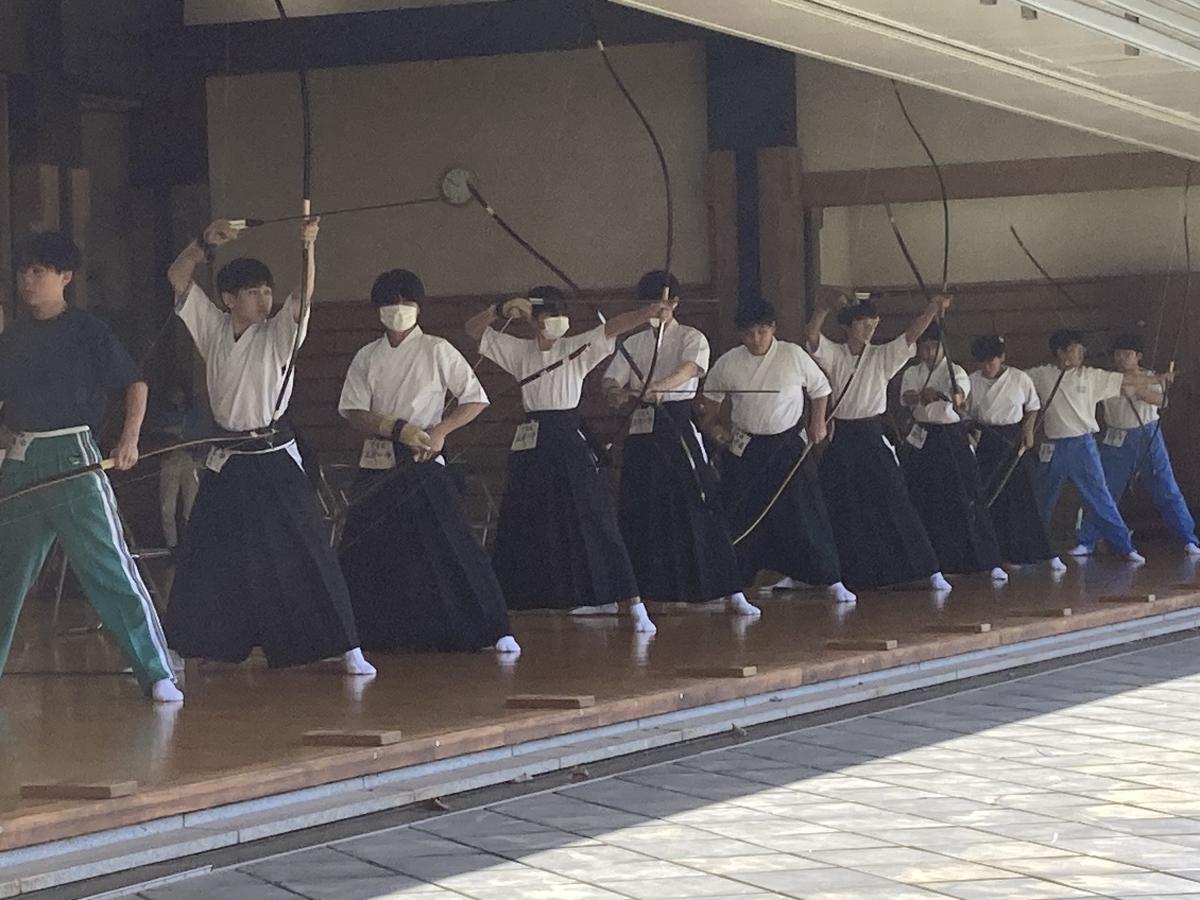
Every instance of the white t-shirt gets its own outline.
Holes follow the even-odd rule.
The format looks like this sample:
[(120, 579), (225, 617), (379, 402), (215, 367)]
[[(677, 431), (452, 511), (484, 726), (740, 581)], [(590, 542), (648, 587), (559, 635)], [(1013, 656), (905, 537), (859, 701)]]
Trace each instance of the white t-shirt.
[(1034, 384), (1027, 372), (1008, 366), (996, 379), (987, 379), (979, 370), (970, 375), (971, 388), (968, 412), (970, 418), (987, 425), (1009, 425), (1021, 422), (1027, 413), (1041, 409), (1041, 402)]
[(1120, 396), (1123, 377), (1121, 373), (1087, 366), (1067, 370), (1051, 403), (1049, 397), (1062, 370), (1056, 365), (1045, 364), (1032, 368), (1028, 373), (1035, 385), (1044, 408), (1043, 417), (1045, 435), (1050, 440), (1076, 437), (1097, 432), (1099, 428), (1096, 416), (1096, 407), (1099, 402)]
[[(952, 395), (950, 387), (946, 361), (942, 359), (935, 367), (932, 376), (927, 365), (923, 362), (906, 369), (902, 378), (901, 387), (902, 395), (909, 391), (919, 392), (927, 386), (948, 397)], [(951, 400), (937, 400), (932, 403), (915, 405), (912, 409), (914, 419), (921, 424), (952, 424), (962, 421)], [(971, 392), (971, 382), (965, 370), (961, 366), (952, 363), (954, 372), (955, 382), (964, 395), (969, 396)]]
[[(685, 362), (692, 362), (700, 368), (700, 377), (690, 379), (664, 396), (667, 401), (689, 400), (694, 398), (701, 378), (708, 369), (711, 349), (706, 338), (699, 330), (673, 320), (665, 326), (659, 356), (652, 375), (648, 371), (656, 341), (654, 330), (639, 331), (625, 339), (624, 347), (644, 375), (649, 375), (651, 381), (656, 381), (673, 372)], [(642, 386), (641, 380), (633, 372), (624, 356), (618, 352), (609, 364), (603, 378), (616, 382), (621, 387), (629, 387), (640, 390)]]
[[(568, 360), (560, 366), (522, 387), (522, 401), (526, 411), (568, 410), (578, 407), (585, 376), (615, 350), (615, 339), (606, 336), (604, 324), (583, 333), (558, 339), (548, 351), (541, 351), (535, 339), (524, 339), (501, 333), (490, 327), (485, 331), (480, 343), (480, 352), (519, 381), (559, 360)], [(582, 351), (573, 359), (567, 359), (577, 351)]]
[[(250, 326), (235, 341), (231, 314), (217, 308), (194, 282), (176, 308), (176, 312), (186, 325), (206, 366), (206, 381), (213, 418), (220, 427), (232, 431), (246, 431), (270, 426), (298, 327), (294, 317), (300, 300), (294, 295), (289, 296), (280, 311), (266, 322)], [(288, 409), (294, 383), (294, 377), (286, 391), (278, 411), (279, 416)], [(308, 316), (301, 324), (300, 345), (307, 335)]]
[(339, 411), (344, 417), (349, 410), (365, 410), (382, 416), (399, 418), (426, 430), (442, 422), (447, 392), (463, 403), (488, 403), (488, 398), (466, 359), (448, 340), (424, 334), (418, 325), (407, 334), (398, 346), (393, 347), (386, 334), (357, 351), (347, 373), (339, 403)]
[[(846, 343), (838, 343), (821, 336), (814, 356), (830, 381), (835, 399), (842, 397), (834, 415), (837, 419), (850, 420), (867, 418), (883, 414), (887, 407), (887, 385), (915, 353), (915, 344), (909, 344), (905, 333), (886, 343), (866, 346), (860, 360), (852, 354)], [(851, 385), (843, 395), (847, 381)]]
[[(735, 347), (724, 354), (716, 361), (705, 380), (704, 396), (716, 402), (722, 402), (728, 391), (731, 399), (731, 421), (734, 426), (750, 434), (768, 435), (780, 433), (796, 425), (804, 413), (805, 391), (813, 398), (828, 397), (832, 391), (828, 379), (804, 349), (797, 344), (774, 340), (766, 353), (757, 357), (744, 346)], [(738, 391), (778, 391), (778, 393), (738, 393)]]
[[(1112, 398), (1102, 401), (1102, 407), (1107, 427), (1129, 430), (1155, 422), (1159, 419), (1160, 407), (1131, 397)], [(1163, 391), (1161, 385), (1153, 385), (1148, 389), (1161, 397)], [(1154, 375), (1154, 371), (1147, 369), (1138, 369), (1139, 373), (1146, 375)]]

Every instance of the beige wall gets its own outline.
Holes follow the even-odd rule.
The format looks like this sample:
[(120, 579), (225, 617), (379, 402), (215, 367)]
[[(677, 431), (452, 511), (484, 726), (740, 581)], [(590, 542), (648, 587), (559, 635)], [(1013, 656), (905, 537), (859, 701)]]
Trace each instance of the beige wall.
[[(662, 266), (665, 229), (661, 175), (648, 138), (607, 75), (596, 50), (584, 50), (319, 70), (310, 73), (314, 146), (313, 201), (315, 210), (432, 195), (439, 175), (450, 163), (472, 167), (487, 198), (516, 229), (587, 288), (608, 288), (630, 284), (645, 270)], [(319, 245), (319, 296), (344, 301), (364, 297), (378, 271), (397, 266), (410, 267), (423, 276), (430, 293), (444, 295), (519, 291), (554, 278), (503, 234), (478, 207), (455, 208), (439, 205), (335, 217), (325, 220)], [(297, 212), (301, 186), (299, 101), (293, 73), (211, 78), (208, 87), (210, 174), (214, 214), (226, 217), (270, 217)], [(611, 57), (665, 145), (675, 196), (676, 229), (674, 270), (685, 283), (709, 281), (704, 169), (707, 151), (704, 55), (699, 43), (613, 47)], [(272, 225), (246, 234), (235, 246), (239, 253), (262, 255), (283, 285), (293, 283), (299, 265), (291, 225)]]

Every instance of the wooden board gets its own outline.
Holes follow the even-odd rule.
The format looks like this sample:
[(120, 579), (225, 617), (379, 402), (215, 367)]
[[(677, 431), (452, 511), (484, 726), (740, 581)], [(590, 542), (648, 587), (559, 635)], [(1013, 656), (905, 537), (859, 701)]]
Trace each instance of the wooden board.
[(63, 782), (21, 785), (20, 796), (25, 799), (68, 800), (102, 800), (130, 796), (137, 792), (139, 784), (135, 781), (80, 783)]
[(1073, 610), (1069, 607), (1053, 608), (1009, 609), (1010, 616), (1020, 618), (1026, 617), (1041, 618), (1060, 618), (1072, 616)]
[(887, 651), (896, 650), (899, 641), (892, 639), (836, 639), (827, 641), (825, 648), (831, 650), (862, 651)]
[(676, 669), (677, 674), (687, 677), (708, 678), (744, 678), (756, 675), (758, 671), (757, 666), (751, 665), (731, 665), (727, 666), (706, 666), (684, 667)]
[(1099, 598), (1100, 602), (1109, 603), (1153, 603), (1158, 597), (1152, 593), (1130, 593), (1128, 594), (1122, 594), (1104, 595)]
[(374, 747), (391, 745), (400, 742), (403, 733), (398, 730), (313, 730), (303, 733), (302, 743), (309, 746), (329, 746)]
[(552, 695), (524, 694), (509, 696), (506, 701), (506, 707), (512, 709), (580, 709), (595, 706), (595, 697), (591, 695)]
[(974, 634), (988, 633), (993, 629), (990, 622), (976, 622), (974, 623), (950, 623), (936, 624), (926, 628), (926, 632), (937, 633)]

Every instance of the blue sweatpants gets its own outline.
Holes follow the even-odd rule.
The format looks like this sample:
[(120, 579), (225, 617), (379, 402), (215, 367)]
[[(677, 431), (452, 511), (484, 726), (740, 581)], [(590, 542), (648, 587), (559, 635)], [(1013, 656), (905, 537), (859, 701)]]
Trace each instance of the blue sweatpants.
[[(1120, 447), (1101, 442), (1099, 453), (1109, 493), (1118, 501), (1123, 495), (1136, 467), (1139, 483), (1148, 491), (1154, 504), (1173, 535), (1182, 543), (1197, 543), (1194, 519), (1176, 481), (1160, 428), (1153, 422), (1140, 427), (1124, 431), (1124, 439)], [(1085, 514), (1079, 536), (1080, 543), (1092, 548), (1103, 533), (1089, 509)]]
[[(1082, 495), (1087, 510), (1093, 517), (1097, 533), (1104, 538), (1115, 552), (1123, 555), (1134, 551), (1130, 532), (1123, 519), (1109, 490), (1094, 437), (1089, 435), (1045, 441), (1039, 447), (1038, 464), (1035, 471), (1035, 488), (1040, 514), (1048, 527), (1062, 487), (1069, 478)], [(1053, 448), (1049, 461), (1044, 460), (1047, 445)]]

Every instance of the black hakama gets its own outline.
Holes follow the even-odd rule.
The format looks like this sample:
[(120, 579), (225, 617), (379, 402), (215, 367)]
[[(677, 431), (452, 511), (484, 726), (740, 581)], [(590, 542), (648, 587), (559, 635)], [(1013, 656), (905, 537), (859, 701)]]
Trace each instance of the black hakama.
[(499, 638), (511, 633), (503, 595), (486, 552), (477, 540), (463, 513), (461, 496), (445, 466), (435, 461), (416, 463), (409, 461), (392, 470), (359, 470), (354, 495), (361, 498), (351, 508), (341, 545), (340, 557), (363, 647), (369, 650), (474, 651), (493, 646)]
[[(843, 581), (840, 561), (814, 458), (811, 453), (761, 523), (735, 547), (742, 580), (749, 585), (761, 570), (771, 570), (812, 585), (830, 585)], [(722, 493), (733, 535), (741, 535), (762, 512), (804, 451), (805, 445), (801, 430), (794, 428), (775, 435), (753, 435), (740, 458), (729, 452), (723, 453), (721, 467)]]
[(499, 516), (493, 563), (509, 609), (568, 609), (630, 600), (639, 594), (637, 583), (613, 510), (608, 480), (581, 432), (579, 412), (572, 410), (530, 412), (529, 420), (538, 422), (537, 446), (509, 453), (505, 492)]
[(904, 469), (913, 503), (920, 515), (943, 572), (962, 573), (988, 571), (1000, 565), (1001, 558), (990, 516), (986, 508), (978, 464), (971, 448), (965, 422), (949, 424), (919, 424), (926, 436), (922, 448), (908, 444), (904, 458)]
[(882, 416), (851, 420), (835, 420), (833, 437), (826, 448), (819, 467), (822, 486), (842, 564), (843, 581), (852, 590), (902, 584), (927, 578), (939, 570), (938, 561), (919, 514), (913, 505), (892, 445), (886, 440)]
[(665, 402), (656, 407), (653, 433), (628, 435), (624, 445), (618, 509), (619, 526), (632, 563), (642, 599), (663, 602), (707, 602), (741, 591), (742, 581), (719, 493), (719, 486), (693, 425), (690, 400)]
[(271, 452), (233, 454), (218, 473), (205, 469), (187, 531), (179, 550), (176, 575), (163, 622), (170, 647), (183, 656), (239, 663), (257, 646), (261, 646), (271, 668), (300, 665), (343, 654), (359, 645), (347, 589), (314, 493), (304, 473), (285, 448)]
[[(1035, 495), (1033, 477), (1036, 461), (1033, 453), (1025, 453), (989, 510), (1002, 560), (1010, 563), (1029, 564), (1053, 558), (1055, 554), (1050, 544)], [(984, 493), (984, 504), (995, 493), (1008, 470), (1020, 446), (1022, 427), (1021, 423), (1000, 426), (984, 425), (976, 449), (976, 455)]]

